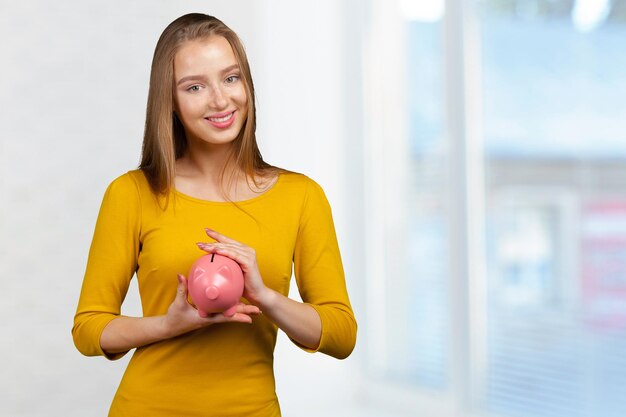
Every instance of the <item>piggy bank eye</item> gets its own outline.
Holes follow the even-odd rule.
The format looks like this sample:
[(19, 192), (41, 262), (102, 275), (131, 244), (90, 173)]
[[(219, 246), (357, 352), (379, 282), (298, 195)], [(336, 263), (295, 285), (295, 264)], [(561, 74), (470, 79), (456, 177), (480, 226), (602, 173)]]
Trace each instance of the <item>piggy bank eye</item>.
[(210, 262), (213, 262), (214, 260), (215, 253), (212, 253), (211, 260)]

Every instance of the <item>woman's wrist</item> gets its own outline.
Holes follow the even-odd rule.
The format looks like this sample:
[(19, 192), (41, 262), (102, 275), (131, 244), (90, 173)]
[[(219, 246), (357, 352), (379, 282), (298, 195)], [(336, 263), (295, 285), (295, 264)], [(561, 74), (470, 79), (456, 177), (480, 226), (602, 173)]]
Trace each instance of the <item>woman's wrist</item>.
[(159, 326), (158, 325), (159, 333), (162, 335), (163, 339), (168, 339), (177, 336), (176, 332), (172, 327), (170, 318), (166, 315), (162, 315), (157, 317)]
[(259, 308), (262, 311), (269, 311), (275, 303), (275, 300), (278, 294), (273, 290), (271, 288), (265, 287), (263, 291), (257, 296), (252, 296), (248, 301)]
[(316, 349), (319, 344), (322, 326), (320, 317), (318, 313), (311, 305), (291, 299), (272, 289), (266, 288), (261, 295), (253, 300), (249, 299), (250, 302), (258, 307), (266, 318), (272, 322), (292, 339), (298, 343), (311, 349)]
[(157, 316), (158, 320), (158, 334), (161, 340), (173, 338), (202, 327), (210, 323), (202, 323), (198, 321), (191, 323), (190, 322), (184, 323), (181, 316), (173, 317), (168, 314), (167, 315)]

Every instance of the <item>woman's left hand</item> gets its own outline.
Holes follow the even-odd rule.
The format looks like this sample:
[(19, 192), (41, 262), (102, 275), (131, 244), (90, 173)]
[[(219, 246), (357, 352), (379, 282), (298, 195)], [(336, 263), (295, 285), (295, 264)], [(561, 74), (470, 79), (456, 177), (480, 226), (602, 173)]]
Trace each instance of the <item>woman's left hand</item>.
[(197, 244), (199, 248), (209, 253), (216, 253), (230, 258), (239, 264), (243, 272), (244, 280), (244, 290), (243, 297), (253, 304), (259, 306), (269, 290), (265, 285), (259, 271), (256, 257), (256, 253), (254, 249), (221, 234), (211, 229), (207, 228), (205, 230), (208, 236), (217, 241), (212, 243), (198, 242)]

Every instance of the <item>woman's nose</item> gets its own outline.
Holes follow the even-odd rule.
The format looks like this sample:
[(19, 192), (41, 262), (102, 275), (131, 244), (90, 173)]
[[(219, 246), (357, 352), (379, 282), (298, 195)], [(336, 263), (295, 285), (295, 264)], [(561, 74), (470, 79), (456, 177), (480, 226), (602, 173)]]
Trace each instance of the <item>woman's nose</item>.
[(222, 109), (226, 107), (228, 103), (226, 96), (222, 90), (218, 87), (214, 87), (211, 92), (208, 105), (212, 108), (218, 109)]

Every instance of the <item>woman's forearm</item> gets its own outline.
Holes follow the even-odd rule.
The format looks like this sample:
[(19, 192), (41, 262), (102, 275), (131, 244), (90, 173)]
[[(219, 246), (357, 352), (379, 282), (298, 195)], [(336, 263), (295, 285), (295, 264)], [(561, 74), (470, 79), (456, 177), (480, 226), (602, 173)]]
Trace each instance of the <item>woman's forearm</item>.
[[(292, 339), (304, 346), (314, 349), (318, 346), (321, 336), (321, 320), (316, 310), (309, 305), (291, 299), (269, 288), (266, 296), (256, 304), (266, 317), (274, 323)], [(166, 316), (140, 317), (134, 317), (120, 316), (109, 322), (101, 334), (100, 343), (102, 350), (110, 354), (125, 352), (131, 349), (143, 346), (173, 337), (194, 329), (188, 327), (184, 329), (173, 329), (166, 324)], [(245, 313), (256, 314), (250, 310), (255, 306), (246, 306)], [(203, 322), (197, 322), (194, 328), (203, 327)]]
[(258, 307), (241, 303), (237, 304), (234, 314), (228, 317), (221, 314), (213, 314), (208, 317), (200, 317), (196, 309), (187, 302), (188, 291), (186, 278), (180, 274), (178, 278), (179, 282), (175, 299), (169, 307), (166, 315), (136, 318), (132, 317), (120, 316), (110, 321), (104, 329), (100, 337), (100, 346), (106, 352), (111, 354), (125, 352), (132, 349), (177, 336), (217, 323), (237, 322), (242, 323), (252, 323), (252, 316), (260, 313)]
[(316, 310), (310, 305), (293, 300), (275, 291), (268, 288), (264, 297), (255, 303), (261, 310), (263, 315), (267, 317), (282, 330), (292, 339), (307, 348), (314, 349), (318, 347), (321, 337), (322, 325), (320, 317)]
[(110, 354), (125, 352), (131, 349), (147, 345), (171, 337), (166, 328), (163, 324), (164, 316), (144, 317), (132, 317), (120, 316), (109, 322), (102, 332), (100, 339), (101, 348), (106, 352)]

